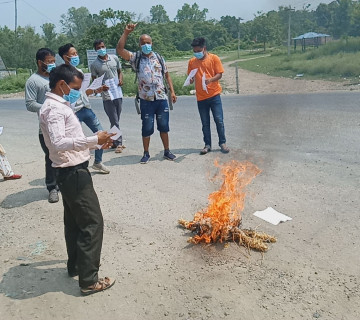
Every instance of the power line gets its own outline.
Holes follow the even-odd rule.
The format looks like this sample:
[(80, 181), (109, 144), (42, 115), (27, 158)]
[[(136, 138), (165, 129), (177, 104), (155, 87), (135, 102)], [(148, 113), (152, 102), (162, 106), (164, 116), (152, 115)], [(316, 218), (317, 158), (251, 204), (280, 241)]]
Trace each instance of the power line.
[(47, 19), (55, 24), (57, 24), (54, 21), (43, 13), (33, 6), (26, 1), (24, 0), (20, 0), (29, 6), (35, 11)]
[(11, 3), (15, 1), (16, 0), (10, 0), (12, 1), (8, 1), (0, 2), (0, 4), (2, 4)]

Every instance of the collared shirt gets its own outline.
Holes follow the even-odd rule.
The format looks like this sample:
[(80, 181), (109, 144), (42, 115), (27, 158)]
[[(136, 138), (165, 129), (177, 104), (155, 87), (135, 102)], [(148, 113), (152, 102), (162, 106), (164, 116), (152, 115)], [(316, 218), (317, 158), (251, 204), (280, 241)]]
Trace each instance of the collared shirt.
[[(106, 59), (104, 60), (102, 59), (98, 56), (95, 60), (91, 65), (90, 68), (92, 77), (99, 77), (105, 74), (103, 81), (103, 84), (107, 79), (118, 78), (118, 70), (121, 70), (121, 65), (118, 57), (114, 55), (110, 55), (108, 54)], [(106, 91), (102, 91), (102, 96), (103, 100), (111, 100), (110, 94)]]
[(68, 167), (77, 165), (89, 160), (90, 156), (89, 148), (93, 148), (97, 145), (98, 141), (97, 135), (89, 137), (86, 137), (83, 132), (80, 122), (74, 112), (65, 100), (61, 97), (48, 91), (46, 95), (46, 99), (40, 110), (39, 119), (45, 142), (45, 143), (49, 150), (49, 156), (52, 162), (52, 167)]
[[(140, 60), (138, 78), (138, 82), (139, 98), (149, 101), (160, 100), (166, 100), (167, 96), (165, 92), (164, 80), (162, 74), (162, 66), (155, 53), (151, 51), (151, 55), (148, 57), (142, 54)], [(136, 52), (130, 52), (130, 62), (135, 71), (136, 69)], [(164, 59), (161, 57), (165, 69), (164, 74), (168, 72)]]

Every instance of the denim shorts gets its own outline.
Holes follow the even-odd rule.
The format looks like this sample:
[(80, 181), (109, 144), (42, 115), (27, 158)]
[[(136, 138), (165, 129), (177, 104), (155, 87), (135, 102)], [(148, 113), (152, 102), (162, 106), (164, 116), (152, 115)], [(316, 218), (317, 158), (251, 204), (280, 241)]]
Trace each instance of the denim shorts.
[(154, 132), (154, 120), (156, 114), (157, 130), (160, 132), (169, 132), (169, 108), (167, 100), (162, 100), (148, 101), (140, 98), (140, 104), (142, 124), (142, 136), (147, 137), (151, 136)]

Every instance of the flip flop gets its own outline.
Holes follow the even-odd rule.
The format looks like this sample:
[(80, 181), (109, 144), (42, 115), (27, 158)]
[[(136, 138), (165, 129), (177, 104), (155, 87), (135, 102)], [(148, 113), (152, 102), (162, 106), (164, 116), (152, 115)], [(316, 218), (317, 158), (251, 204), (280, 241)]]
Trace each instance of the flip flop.
[(104, 277), (106, 278), (99, 278), (97, 282), (90, 286), (85, 288), (81, 288), (81, 294), (85, 296), (100, 292), (106, 290), (110, 288), (115, 284), (115, 280), (108, 277)]

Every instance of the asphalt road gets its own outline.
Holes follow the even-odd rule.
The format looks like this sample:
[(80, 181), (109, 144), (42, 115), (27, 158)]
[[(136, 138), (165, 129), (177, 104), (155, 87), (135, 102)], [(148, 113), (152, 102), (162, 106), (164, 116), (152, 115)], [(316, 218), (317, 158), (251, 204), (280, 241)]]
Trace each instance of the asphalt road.
[[(286, 296), (301, 299), (302, 309), (291, 312), (292, 302), (284, 298), (282, 306), (272, 299), (272, 293), (257, 296), (258, 305), (266, 305), (265, 315), (275, 320), (291, 315), (294, 320), (318, 312), (327, 319), (339, 319), (345, 312), (348, 316), (341, 319), (355, 319), (359, 316), (360, 264), (359, 212), (360, 162), (360, 93), (333, 93), (321, 94), (238, 96), (231, 95), (222, 97), (225, 119), (225, 126), (230, 154), (222, 155), (218, 150), (215, 129), (213, 125), (213, 152), (205, 156), (197, 154), (203, 146), (200, 121), (194, 97), (179, 97), (170, 116), (170, 149), (179, 157), (175, 163), (162, 160), (162, 145), (157, 134), (153, 135), (150, 147), (151, 161), (146, 165), (138, 165), (142, 152), (140, 129), (141, 125), (132, 98), (124, 99), (121, 124), (127, 148), (120, 156), (108, 151), (104, 154), (104, 163), (112, 170), (109, 176), (94, 175), (94, 184), (97, 190), (106, 220), (136, 234), (140, 240), (154, 238), (168, 244), (168, 256), (176, 262), (169, 267), (197, 270), (201, 265), (189, 258), (191, 252), (176, 249), (186, 240), (175, 227), (177, 218), (191, 219), (194, 213), (206, 205), (208, 194), (216, 188), (206, 178), (215, 171), (213, 162), (217, 157), (221, 162), (233, 159), (248, 160), (256, 164), (262, 171), (248, 187), (248, 196), (243, 214), (243, 227), (256, 227), (277, 237), (278, 241), (264, 257), (268, 277), (258, 275), (257, 285), (265, 290), (282, 290), (275, 285), (281, 276), (291, 274), (295, 284), (290, 284)], [(23, 174), (22, 185), (8, 182), (0, 183), (0, 211), (17, 216), (23, 211), (47, 209), (46, 194), (43, 187), (43, 154), (37, 139), (37, 117), (26, 110), (23, 100), (0, 100), (0, 126), (5, 126), (0, 141), (7, 151), (9, 159), (15, 171)], [(291, 217), (292, 221), (273, 226), (253, 216), (252, 212), (271, 207)], [(237, 319), (239, 298), (233, 297), (231, 309), (224, 311), (223, 304), (214, 303), (212, 314), (203, 313), (204, 318), (215, 319), (218, 315), (214, 309), (218, 308)], [(105, 128), (109, 125), (100, 99), (91, 99), (93, 109)], [(105, 245), (105, 268), (111, 259), (106, 250), (115, 250), (109, 239)], [(236, 279), (246, 286), (248, 274)], [(121, 262), (119, 272), (131, 267), (125, 262)], [(318, 300), (318, 307), (304, 302), (310, 299)], [(181, 285), (190, 288), (198, 282), (194, 277), (191, 283)], [(151, 256), (143, 268), (152, 264)], [(242, 310), (252, 307), (243, 303)], [(1, 239), (9, 241), (4, 232)], [(241, 296), (247, 295), (251, 284)], [(224, 277), (223, 283), (232, 282)], [(17, 252), (21, 256), (21, 243)], [(128, 285), (124, 277), (123, 286)], [(235, 263), (228, 267), (233, 270)], [(151, 280), (147, 279), (151, 289)], [(252, 319), (264, 319), (259, 316)], [(56, 210), (61, 210), (60, 203)], [(306, 292), (311, 287), (312, 293)]]

